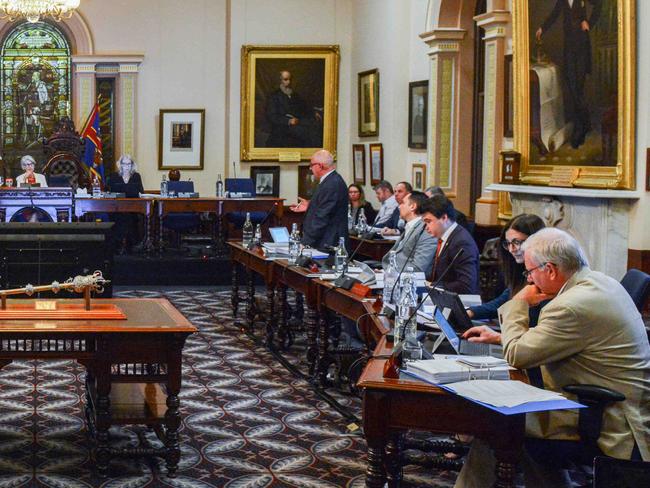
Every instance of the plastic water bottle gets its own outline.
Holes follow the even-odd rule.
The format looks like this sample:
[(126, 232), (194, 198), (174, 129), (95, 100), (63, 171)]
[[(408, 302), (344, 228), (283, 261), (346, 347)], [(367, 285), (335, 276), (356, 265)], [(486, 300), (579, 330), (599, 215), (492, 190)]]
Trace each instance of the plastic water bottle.
[(95, 198), (100, 198), (101, 196), (101, 187), (98, 179), (95, 175), (92, 181), (92, 197)]
[(262, 232), (261, 225), (257, 224), (255, 229), (254, 238), (254, 245), (259, 247), (262, 243)]
[(338, 276), (342, 276), (346, 270), (348, 255), (345, 245), (345, 238), (340, 236), (338, 245), (335, 252), (335, 271)]
[[(406, 330), (409, 324), (409, 320), (417, 304), (417, 300), (416, 291), (412, 267), (408, 267), (401, 277), (400, 282), (400, 293), (397, 305), (397, 311), (394, 329), (394, 347), (404, 340)], [(415, 317), (410, 320), (415, 322)]]
[(367, 231), (367, 220), (365, 214), (364, 208), (360, 208), (359, 211), (359, 215), (357, 220), (356, 229), (358, 235), (362, 235), (363, 234)]
[(384, 280), (383, 301), (384, 305), (394, 303), (399, 296), (399, 290), (395, 288), (397, 277), (399, 273), (396, 260), (397, 253), (393, 250), (390, 250), (388, 259), (389, 263), (387, 267), (384, 271)]
[(297, 223), (292, 223), (292, 229), (289, 240), (289, 257), (288, 261), (290, 265), (296, 264), (296, 262), (300, 253), (300, 234), (298, 230)]
[(251, 247), (253, 238), (254, 237), (253, 232), (253, 225), (250, 219), (250, 212), (246, 212), (246, 219), (242, 231), (242, 245), (247, 248)]
[(220, 174), (219, 173), (218, 178), (216, 184), (216, 197), (220, 198), (224, 197), (224, 185)]
[(168, 191), (168, 183), (166, 175), (163, 174), (160, 186), (160, 194), (162, 198), (167, 198), (169, 194)]

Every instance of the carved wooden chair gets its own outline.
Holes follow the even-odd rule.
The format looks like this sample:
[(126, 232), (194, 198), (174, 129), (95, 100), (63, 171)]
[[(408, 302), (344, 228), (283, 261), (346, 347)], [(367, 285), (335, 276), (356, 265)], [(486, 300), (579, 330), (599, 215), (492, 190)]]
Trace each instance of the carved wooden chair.
[(53, 135), (43, 142), (43, 150), (47, 161), (43, 171), (48, 181), (52, 179), (60, 181), (65, 179), (74, 191), (79, 187), (90, 189), (92, 181), (89, 169), (81, 160), (84, 152), (85, 142), (76, 131), (70, 118), (64, 117), (58, 123)]

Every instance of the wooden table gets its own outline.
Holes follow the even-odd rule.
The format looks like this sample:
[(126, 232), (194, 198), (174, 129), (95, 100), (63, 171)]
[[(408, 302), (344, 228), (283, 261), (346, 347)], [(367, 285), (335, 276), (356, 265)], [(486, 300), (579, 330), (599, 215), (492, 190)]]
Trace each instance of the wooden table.
[(351, 248), (353, 250), (360, 246), (357, 255), (364, 256), (370, 259), (378, 261), (382, 261), (382, 259), (390, 250), (394, 246), (395, 241), (387, 239), (364, 239), (354, 236), (349, 236)]
[(136, 213), (144, 216), (144, 236), (142, 244), (144, 250), (149, 251), (153, 248), (152, 235), (152, 219), (153, 215), (154, 199), (148, 198), (75, 198), (74, 210), (76, 218), (80, 218), (89, 213)]
[[(0, 369), (15, 360), (38, 359), (74, 359), (86, 367), (86, 414), (89, 428), (96, 438), (95, 457), (99, 474), (105, 477), (111, 456), (156, 455), (165, 457), (169, 476), (175, 476), (181, 454), (178, 433), (181, 421), (179, 410), (179, 394), (181, 386), (182, 351), (186, 338), (198, 330), (165, 299), (99, 299), (92, 303), (113, 303), (127, 315), (126, 320), (0, 320)], [(116, 449), (110, 447), (108, 431), (111, 424), (142, 423), (156, 427), (163, 436), (164, 448), (141, 447)], [(144, 404), (130, 406), (140, 413), (128, 413), (126, 406), (133, 403), (130, 397), (143, 383), (149, 386), (142, 387)], [(9, 303), (33, 303), (34, 300), (10, 300)], [(159, 384), (165, 385), (166, 400), (160, 389)], [(65, 299), (66, 303), (83, 301)], [(142, 412), (150, 412), (142, 418)]]
[(395, 379), (383, 378), (384, 356), (391, 352), (384, 338), (380, 342), (374, 352), (378, 359), (370, 359), (357, 385), (363, 390), (363, 428), (368, 447), (368, 465), (366, 475), (366, 487), (381, 488), (387, 480), (390, 486), (398, 486), (402, 478), (400, 457), (402, 433), (410, 429), (444, 433), (457, 433), (471, 435), (482, 439), (492, 447), (496, 457), (496, 488), (514, 488), (516, 468), (523, 446), (525, 415), (503, 415), (423, 382), (412, 379)]

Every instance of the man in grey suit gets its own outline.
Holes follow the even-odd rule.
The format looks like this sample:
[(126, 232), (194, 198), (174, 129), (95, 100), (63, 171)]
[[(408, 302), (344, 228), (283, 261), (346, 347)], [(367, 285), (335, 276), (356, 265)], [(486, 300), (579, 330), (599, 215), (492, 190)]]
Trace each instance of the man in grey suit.
[[(545, 389), (561, 392), (563, 387), (570, 384), (588, 384), (606, 387), (623, 393), (627, 399), (612, 404), (605, 409), (598, 446), (605, 455), (625, 459), (650, 459), (650, 347), (642, 318), (628, 293), (616, 280), (590, 269), (583, 251), (575, 239), (565, 232), (555, 228), (545, 228), (534, 234), (523, 243), (525, 271), (529, 284), (498, 310), (502, 335), (478, 326), (469, 330), (463, 335), (470, 340), (481, 342), (502, 343), (505, 357), (510, 365), (522, 369), (540, 366)], [(563, 463), (580, 447), (577, 432), (578, 412), (574, 410), (559, 410), (526, 415), (526, 441), (523, 459), (524, 476), (527, 487), (570, 487), (571, 483)], [(494, 456), (482, 441), (475, 441), (455, 486), (493, 486)], [(529, 307), (551, 298), (550, 302), (541, 311), (537, 326), (529, 329)]]
[[(390, 250), (396, 251), (396, 261), (398, 270), (405, 269), (406, 266), (412, 266), (415, 272), (425, 272), (431, 268), (436, 247), (436, 239), (426, 232), (419, 212), (422, 205), (427, 199), (424, 193), (416, 191), (408, 194), (403, 198), (399, 208), (400, 218), (406, 222), (403, 233)], [(387, 253), (382, 260), (383, 269), (387, 269), (389, 257)]]

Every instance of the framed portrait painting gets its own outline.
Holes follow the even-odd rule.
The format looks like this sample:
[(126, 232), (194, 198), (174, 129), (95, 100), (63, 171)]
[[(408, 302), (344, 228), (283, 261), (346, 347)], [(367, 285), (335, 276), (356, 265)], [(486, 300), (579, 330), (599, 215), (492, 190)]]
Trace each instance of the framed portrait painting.
[(378, 136), (379, 132), (379, 73), (378, 68), (358, 73), (358, 133), (359, 137), (374, 136)]
[(278, 166), (252, 166), (250, 169), (250, 176), (254, 183), (257, 196), (274, 197), (279, 197), (280, 167)]
[(339, 46), (264, 46), (244, 45), (241, 52), (241, 103), (240, 154), (242, 162), (255, 160), (295, 162), (308, 160), (315, 151), (324, 148), (336, 156), (337, 138), (337, 127)]
[[(567, 186), (620, 189), (630, 189), (635, 187), (635, 137), (636, 17), (634, 0), (582, 0), (578, 1), (518, 0), (513, 2), (514, 149), (521, 154), (521, 182), (529, 184), (564, 184), (561, 174), (573, 175)], [(573, 18), (585, 19), (578, 23)]]
[(161, 109), (159, 113), (159, 148), (158, 169), (173, 169), (202, 170), (204, 162), (204, 131), (205, 109)]
[(408, 139), (408, 147), (412, 149), (426, 149), (427, 145), (427, 116), (428, 94), (428, 80), (413, 82), (409, 83), (409, 116)]
[(426, 164), (420, 163), (414, 163), (412, 166), (412, 179), (411, 183), (414, 190), (424, 192), (426, 185), (427, 168)]
[(365, 185), (366, 181), (365, 164), (365, 144), (355, 144), (352, 146), (353, 162), (353, 179), (355, 184)]
[(302, 165), (298, 167), (298, 196), (302, 198), (308, 199), (312, 198), (317, 187), (319, 182), (317, 178), (313, 174), (310, 167)]
[(383, 174), (383, 147), (381, 143), (378, 143), (369, 145), (370, 161), (370, 172), (371, 184), (374, 185), (378, 184), (380, 181), (384, 179)]

